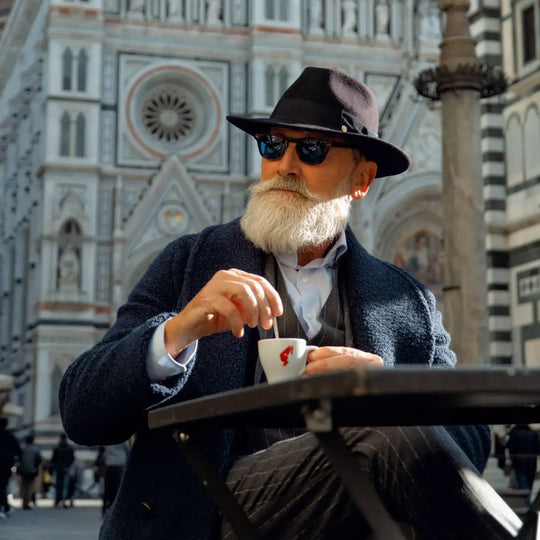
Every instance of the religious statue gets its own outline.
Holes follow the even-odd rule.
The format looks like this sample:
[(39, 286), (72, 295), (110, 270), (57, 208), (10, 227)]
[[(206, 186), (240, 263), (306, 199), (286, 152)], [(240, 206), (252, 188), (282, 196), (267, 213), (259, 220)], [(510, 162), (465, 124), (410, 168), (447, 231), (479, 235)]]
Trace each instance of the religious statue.
[(168, 18), (174, 20), (182, 20), (183, 14), (183, 0), (168, 0)]
[(58, 266), (58, 288), (62, 291), (79, 291), (80, 265), (78, 252), (69, 244), (61, 251)]
[(342, 3), (343, 14), (343, 18), (342, 31), (344, 35), (349, 34), (353, 34), (356, 28), (356, 20), (357, 2), (354, 0), (344, 0)]
[(129, 5), (128, 18), (138, 20), (142, 20), (144, 19), (146, 0), (130, 0)]
[(381, 38), (387, 38), (389, 34), (390, 30), (390, 9), (389, 5), (388, 0), (377, 0), (375, 8), (375, 33), (376, 37)]
[(433, 3), (433, 0), (420, 0), (418, 7), (418, 33), (421, 40), (441, 40), (441, 30), (440, 13), (438, 5), (438, 2)]
[(138, 12), (143, 13), (144, 9), (145, 0), (131, 0), (130, 5), (130, 11), (134, 12)]
[(323, 19), (322, 16), (322, 0), (312, 0), (309, 4), (309, 11), (310, 19), (309, 28), (311, 33), (322, 33), (322, 23)]
[(207, 0), (207, 20), (206, 18), (208, 24), (213, 25), (220, 24), (221, 20), (221, 0)]

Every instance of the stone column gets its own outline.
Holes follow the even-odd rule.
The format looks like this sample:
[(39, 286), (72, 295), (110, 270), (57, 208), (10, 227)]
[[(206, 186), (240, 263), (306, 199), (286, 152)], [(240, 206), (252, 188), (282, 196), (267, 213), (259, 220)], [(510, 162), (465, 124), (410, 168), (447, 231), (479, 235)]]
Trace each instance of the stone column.
[(481, 166), (480, 101), (481, 84), (471, 84), (466, 69), (461, 73), (465, 65), (473, 68), (478, 65), (474, 42), (470, 35), (467, 14), (470, 4), (469, 0), (441, 0), (441, 9), (446, 12), (446, 27), (441, 45), (441, 68), (447, 68), (452, 75), (440, 88), (442, 108), (442, 141), (444, 232), (445, 265), (444, 306), (446, 327), (452, 335), (453, 347), (461, 364), (484, 364), (488, 361), (487, 292), (483, 182)]
[(467, 13), (470, 6), (470, 0), (440, 0), (440, 9), (446, 13), (446, 25), (441, 46), (440, 67), (423, 71), (414, 81), (419, 94), (434, 100), (440, 99), (442, 104), (442, 120), (444, 239), (445, 268), (444, 307), (445, 326), (452, 335), (452, 346), (461, 364), (482, 364), (488, 362), (487, 293), (483, 183), (481, 163), (480, 98), (493, 96), (504, 91), (506, 84), (505, 76), (493, 67), (479, 64), (475, 51), (475, 43), (470, 35)]

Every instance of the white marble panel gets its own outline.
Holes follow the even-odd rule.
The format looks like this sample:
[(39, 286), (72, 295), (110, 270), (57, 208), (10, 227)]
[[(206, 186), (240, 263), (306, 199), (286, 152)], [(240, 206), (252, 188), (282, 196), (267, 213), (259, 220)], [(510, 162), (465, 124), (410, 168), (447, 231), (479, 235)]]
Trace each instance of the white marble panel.
[(490, 316), (488, 319), (488, 329), (491, 331), (507, 331), (511, 330), (512, 326), (512, 322), (510, 317), (504, 316)]
[(504, 342), (491, 342), (489, 346), (489, 352), (490, 356), (514, 357), (515, 347), (511, 341), (510, 343)]
[(540, 338), (536, 338), (525, 341), (524, 345), (525, 363), (526, 366), (535, 367), (540, 367)]

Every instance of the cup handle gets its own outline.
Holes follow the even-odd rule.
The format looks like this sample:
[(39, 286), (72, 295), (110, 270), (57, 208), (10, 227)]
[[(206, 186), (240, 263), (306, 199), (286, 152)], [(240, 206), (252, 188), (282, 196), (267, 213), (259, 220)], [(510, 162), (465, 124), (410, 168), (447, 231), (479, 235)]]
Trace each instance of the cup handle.
[(311, 345), (307, 345), (304, 354), (304, 362), (300, 371), (298, 375), (303, 375), (305, 371), (305, 366), (307, 362), (307, 356), (309, 352), (315, 350), (319, 348), (318, 346)]

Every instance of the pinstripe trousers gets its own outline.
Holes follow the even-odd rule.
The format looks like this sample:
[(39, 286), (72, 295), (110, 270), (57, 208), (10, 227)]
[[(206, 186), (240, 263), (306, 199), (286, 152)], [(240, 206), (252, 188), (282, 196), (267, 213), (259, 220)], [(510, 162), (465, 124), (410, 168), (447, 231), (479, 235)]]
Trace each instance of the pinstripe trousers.
[[(368, 472), (381, 501), (407, 538), (418, 540), (490, 540), (514, 538), (522, 522), (482, 477), (443, 427), (381, 427), (376, 428), (343, 428), (341, 432), (359, 467)], [(266, 449), (238, 459), (228, 474), (227, 484), (263, 538), (279, 539), (338, 540), (369, 538), (370, 530), (327, 460), (314, 435), (305, 434), (278, 442)], [(237, 538), (225, 520), (221, 530), (221, 538), (229, 540)]]

